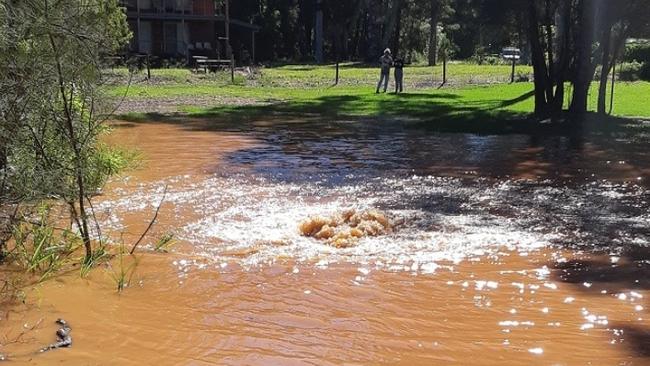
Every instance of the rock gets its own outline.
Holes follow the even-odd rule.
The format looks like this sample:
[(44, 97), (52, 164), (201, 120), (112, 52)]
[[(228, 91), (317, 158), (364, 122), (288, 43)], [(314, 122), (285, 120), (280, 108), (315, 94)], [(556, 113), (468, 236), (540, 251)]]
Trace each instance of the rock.
[(57, 319), (55, 323), (61, 326), (56, 332), (57, 342), (49, 345), (41, 349), (40, 352), (44, 352), (55, 349), (62, 348), (66, 348), (72, 346), (72, 339), (70, 333), (72, 329), (64, 319)]

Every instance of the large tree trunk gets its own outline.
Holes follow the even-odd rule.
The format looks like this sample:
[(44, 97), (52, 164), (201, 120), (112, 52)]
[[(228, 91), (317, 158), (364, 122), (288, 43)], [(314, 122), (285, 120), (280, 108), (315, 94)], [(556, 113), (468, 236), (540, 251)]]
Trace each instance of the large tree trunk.
[(565, 91), (565, 84), (570, 59), (569, 55), (570, 49), (570, 37), (571, 5), (569, 2), (561, 2), (556, 16), (556, 26), (555, 43), (557, 47), (556, 58), (554, 65), (555, 79), (554, 83), (556, 87), (554, 99), (551, 107), (554, 114), (560, 114), (563, 110)]
[(368, 0), (367, 15), (367, 22), (365, 31), (366, 37), (366, 44), (367, 48), (365, 51), (366, 61), (376, 62), (381, 55), (386, 45), (382, 43), (383, 39), (382, 35), (384, 30), (383, 25), (384, 6), (381, 0)]
[(383, 47), (390, 47), (393, 51), (394, 54), (398, 52), (399, 42), (400, 22), (401, 12), (403, 0), (391, 0), (392, 5), (387, 13), (386, 19), (384, 23), (384, 32), (382, 42)]
[(528, 21), (529, 29), (528, 29), (534, 75), (535, 107), (535, 114), (539, 116), (546, 116), (549, 112), (548, 102), (546, 93), (549, 82), (548, 77), (548, 72), (544, 50), (540, 37), (538, 14), (535, 0), (529, 0), (528, 9)]
[(572, 113), (579, 114), (583, 114), (587, 112), (588, 99), (589, 89), (594, 75), (595, 69), (592, 59), (592, 49), (594, 37), (595, 9), (594, 0), (583, 0), (580, 5), (579, 33), (577, 39), (576, 73), (573, 85), (574, 88), (572, 102), (569, 109)]
[(599, 84), (598, 105), (597, 109), (598, 113), (603, 115), (606, 114), (606, 99), (608, 79), (610, 69), (611, 65), (610, 59), (611, 49), (611, 38), (612, 28), (609, 24), (607, 28), (603, 33), (601, 42), (603, 50), (602, 51), (602, 59), (601, 64), (602, 68), (601, 70)]
[(609, 76), (615, 64), (617, 58), (621, 50), (624, 47), (628, 34), (629, 27), (623, 25), (616, 35), (612, 34), (612, 28), (614, 23), (609, 23), (606, 31), (603, 35), (602, 45), (603, 43), (602, 58), (602, 68), (600, 78), (598, 101), (598, 113), (602, 114), (606, 114), (606, 90)]
[(440, 0), (431, 0), (430, 7), (430, 24), (429, 45), (428, 62), (429, 66), (435, 66), (437, 62), (438, 26), (441, 8)]
[(300, 3), (299, 24), (301, 24), (301, 28), (300, 32), (301, 34), (299, 38), (300, 50), (302, 58), (306, 58), (312, 54), (312, 38), (314, 25), (313, 24), (315, 19), (313, 16), (313, 6), (308, 5), (308, 3), (314, 0), (302, 0)]
[(402, 26), (402, 13), (404, 5), (404, 0), (395, 0), (395, 7), (394, 13), (395, 15), (393, 37), (391, 44), (392, 49), (395, 54), (399, 54), (403, 56), (403, 52), (400, 51), (400, 38)]
[(556, 80), (555, 77), (555, 57), (554, 53), (553, 30), (552, 24), (553, 24), (551, 4), (551, 0), (545, 0), (545, 8), (544, 21), (545, 25), (544, 28), (546, 43), (545, 43), (548, 66), (548, 73), (549, 77), (546, 86), (546, 100), (549, 105), (553, 105), (554, 97), (554, 89)]
[(314, 54), (316, 62), (320, 64), (324, 62), (323, 45), (323, 13), (321, 0), (316, 0), (316, 11), (314, 49)]

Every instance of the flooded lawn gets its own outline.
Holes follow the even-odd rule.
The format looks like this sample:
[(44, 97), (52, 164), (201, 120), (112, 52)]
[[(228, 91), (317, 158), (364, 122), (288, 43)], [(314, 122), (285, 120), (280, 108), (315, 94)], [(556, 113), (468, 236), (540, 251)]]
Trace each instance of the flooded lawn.
[[(101, 221), (128, 241), (141, 234), (164, 197), (157, 235), (173, 232), (179, 243), (170, 255), (143, 255), (130, 288), (116, 295), (109, 275), (100, 268), (87, 281), (74, 274), (50, 281), (29, 295), (31, 305), (16, 309), (2, 327), (13, 337), (38, 323), (38, 327), (0, 352), (15, 356), (15, 364), (226, 365), (431, 365), (435, 364), (484, 365), (650, 365), (650, 275), (650, 170), (649, 137), (643, 133), (606, 135), (587, 131), (567, 136), (441, 134), (408, 123), (293, 121), (258, 121), (234, 124), (190, 120), (178, 122), (118, 123), (110, 141), (141, 148), (143, 167), (112, 183), (95, 205)], [(299, 233), (300, 223), (314, 216), (330, 217), (351, 210), (385, 212), (392, 224), (386, 235), (360, 237), (351, 247), (339, 248)], [(56, 317), (64, 317), (73, 327), (74, 347), (34, 356), (29, 352), (53, 341)]]

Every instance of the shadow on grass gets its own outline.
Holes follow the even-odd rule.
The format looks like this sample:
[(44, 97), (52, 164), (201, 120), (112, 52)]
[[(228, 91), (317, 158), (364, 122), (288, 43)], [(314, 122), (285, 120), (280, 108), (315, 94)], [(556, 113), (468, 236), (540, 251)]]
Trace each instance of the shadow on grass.
[[(542, 121), (506, 108), (532, 97), (529, 92), (508, 100), (468, 100), (455, 93), (410, 93), (391, 95), (369, 93), (358, 95), (326, 95), (315, 98), (299, 98), (256, 105), (222, 105), (181, 114), (135, 114), (122, 116), (123, 122), (176, 124), (183, 129), (251, 134), (262, 142), (260, 147), (239, 151), (229, 157), (233, 164), (245, 163), (254, 166), (259, 161), (272, 161), (288, 176), (310, 164), (324, 169), (339, 170), (343, 176), (348, 166), (362, 166), (377, 170), (410, 169), (437, 174), (463, 175), (466, 171), (481, 176), (505, 176), (529, 178), (543, 177), (582, 181), (596, 172), (603, 177), (616, 177), (619, 171), (598, 167), (602, 159), (627, 162), (632, 169), (624, 178), (650, 177), (644, 167), (647, 161), (644, 140), (626, 142), (636, 137), (641, 123), (625, 119), (605, 118), (589, 115), (579, 121), (568, 116), (558, 122)], [(364, 151), (371, 148), (374, 156), (368, 161)], [(275, 161), (281, 156), (297, 158)], [(340, 163), (325, 163), (329, 158)], [(261, 171), (270, 170), (259, 164)]]
[[(327, 95), (312, 99), (298, 99), (258, 105), (223, 105), (191, 112), (190, 117), (209, 119), (214, 121), (247, 122), (255, 119), (277, 117), (315, 118), (325, 120), (353, 120), (391, 119), (403, 121), (419, 122), (421, 126), (448, 132), (479, 133), (508, 133), (520, 130), (528, 119), (528, 115), (499, 109), (518, 102), (516, 100), (504, 102), (495, 100), (476, 103), (464, 102), (459, 95), (451, 93), (403, 93), (405, 94), (355, 95)], [(133, 122), (156, 121), (169, 121), (174, 119), (175, 115), (163, 115), (155, 113), (127, 114), (119, 117), (123, 120)]]
[[(243, 123), (261, 119), (297, 119), (329, 121), (337, 120), (368, 121), (387, 121), (410, 122), (410, 126), (435, 132), (468, 133), (483, 135), (525, 134), (534, 135), (582, 135), (586, 130), (609, 134), (628, 130), (633, 121), (619, 118), (590, 115), (578, 120), (569, 115), (556, 122), (542, 121), (533, 117), (528, 113), (514, 111), (507, 108), (533, 97), (533, 92), (529, 92), (508, 100), (490, 100), (472, 101), (452, 93), (422, 93), (351, 95), (326, 95), (311, 99), (300, 99), (270, 102), (266, 104), (248, 105), (222, 105), (183, 114), (183, 120), (188, 117), (205, 119), (216, 125), (227, 123)], [(127, 114), (118, 117), (123, 120), (131, 122), (160, 121), (172, 122), (182, 115), (167, 115), (155, 113), (144, 114)]]
[(131, 122), (161, 121), (187, 123), (187, 117), (206, 120), (215, 128), (230, 130), (229, 124), (241, 125), (255, 120), (264, 119), (268, 121), (301, 120), (306, 122), (321, 121), (386, 121), (409, 122), (408, 127), (422, 129), (433, 132), (464, 133), (483, 135), (506, 135), (511, 134), (544, 135), (559, 135), (579, 138), (587, 134), (614, 135), (648, 127), (633, 120), (622, 118), (598, 116), (592, 113), (580, 118), (567, 115), (556, 121), (542, 121), (527, 113), (514, 111), (508, 108), (533, 97), (533, 92), (527, 92), (517, 97), (506, 100), (497, 99), (489, 100), (467, 100), (458, 94), (448, 93), (423, 93), (348, 95), (326, 95), (311, 99), (300, 99), (270, 102), (266, 104), (248, 105), (222, 105), (182, 114), (138, 113), (118, 116), (120, 120)]

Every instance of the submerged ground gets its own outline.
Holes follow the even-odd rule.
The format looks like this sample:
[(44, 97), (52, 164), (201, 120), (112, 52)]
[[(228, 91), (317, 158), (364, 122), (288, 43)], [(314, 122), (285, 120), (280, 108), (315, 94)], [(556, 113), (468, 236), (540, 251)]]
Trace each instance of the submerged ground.
[[(648, 124), (642, 118), (590, 120), (572, 127), (534, 123), (521, 116), (531, 106), (530, 83), (489, 86), (454, 85), (437, 90), (425, 86), (402, 96), (374, 95), (373, 85), (322, 87), (330, 69), (288, 68), (273, 69), (258, 78), (259, 84), (282, 80), (282, 74), (293, 83), (316, 79), (307, 89), (291, 85), (225, 86), (213, 80), (183, 82), (167, 75), (154, 82), (110, 89), (115, 96), (127, 92), (122, 121), (116, 121), (109, 142), (139, 148), (143, 166), (113, 181), (96, 203), (102, 221), (116, 236), (135, 237), (144, 229), (161, 199), (165, 197), (155, 235), (173, 232), (179, 241), (172, 254), (142, 256), (130, 289), (115, 295), (108, 273), (100, 269), (84, 280), (75, 273), (41, 284), (2, 323), (7, 340), (38, 325), (0, 353), (15, 355), (15, 364), (85, 364), (238, 365), (444, 364), (509, 365), (650, 365), (650, 321), (648, 317), (650, 245), (650, 164)], [(338, 249), (299, 234), (298, 224), (309, 216), (334, 214), (349, 209), (381, 209), (393, 219), (397, 229), (389, 235), (363, 239), (353, 248)], [(650, 117), (650, 110), (641, 101), (649, 83), (621, 84), (615, 110), (620, 116)], [(73, 328), (74, 347), (36, 356), (31, 350), (51, 341), (57, 316), (67, 319)], [(372, 72), (355, 70), (358, 81)]]

